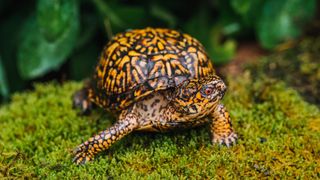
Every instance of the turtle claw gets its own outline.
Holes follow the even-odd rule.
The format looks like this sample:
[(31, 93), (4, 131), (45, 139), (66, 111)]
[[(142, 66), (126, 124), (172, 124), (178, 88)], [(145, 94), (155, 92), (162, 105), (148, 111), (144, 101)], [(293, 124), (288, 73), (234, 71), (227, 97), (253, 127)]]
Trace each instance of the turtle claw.
[(214, 137), (212, 141), (213, 144), (217, 144), (225, 146), (230, 147), (236, 144), (236, 143), (238, 139), (238, 137), (236, 133), (233, 132), (231, 133), (227, 136), (220, 136), (214, 135)]
[(75, 157), (73, 158), (72, 162), (78, 165), (82, 165), (94, 159), (94, 156), (88, 151), (87, 150), (87, 149), (82, 143), (79, 147), (74, 150)]
[(73, 158), (72, 162), (78, 165), (82, 165), (86, 163), (86, 158), (79, 156), (77, 156)]
[(85, 154), (78, 154), (73, 158), (72, 162), (78, 165), (83, 165), (92, 160), (94, 159), (89, 157), (88, 156), (87, 158)]

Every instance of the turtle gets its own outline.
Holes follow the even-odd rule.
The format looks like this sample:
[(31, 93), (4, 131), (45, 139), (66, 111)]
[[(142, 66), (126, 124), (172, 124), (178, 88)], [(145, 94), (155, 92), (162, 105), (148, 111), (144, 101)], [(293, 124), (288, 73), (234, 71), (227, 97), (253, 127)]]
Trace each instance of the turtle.
[(94, 159), (95, 155), (108, 148), (120, 139), (134, 131), (164, 132), (195, 127), (206, 124), (210, 126), (211, 138), (212, 143), (229, 146), (236, 144), (238, 137), (232, 126), (230, 115), (224, 105), (220, 102), (224, 95), (227, 87), (223, 80), (217, 75), (212, 62), (201, 43), (190, 35), (176, 30), (163, 28), (153, 28), (149, 27), (142, 29), (134, 29), (115, 35), (107, 44), (102, 52), (94, 73), (90, 80), (86, 82), (83, 88), (74, 93), (73, 98), (74, 107), (79, 108), (84, 114), (89, 113), (93, 106), (97, 106), (117, 116), (116, 122), (110, 127), (98, 133), (81, 144), (74, 151), (75, 156), (73, 160), (76, 164), (83, 164)]

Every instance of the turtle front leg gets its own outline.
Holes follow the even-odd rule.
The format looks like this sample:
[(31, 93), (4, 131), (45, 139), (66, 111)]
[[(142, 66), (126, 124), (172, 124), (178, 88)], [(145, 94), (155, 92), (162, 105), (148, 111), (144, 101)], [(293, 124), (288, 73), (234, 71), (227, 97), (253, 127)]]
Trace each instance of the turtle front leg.
[(210, 126), (210, 128), (212, 136), (212, 143), (217, 143), (222, 145), (226, 145), (228, 147), (236, 143), (236, 142), (238, 138), (232, 127), (231, 119), (229, 113), (226, 109), (222, 104), (219, 104), (211, 115), (211, 119), (212, 119)]
[(87, 141), (78, 146), (78, 147), (75, 151), (75, 156), (73, 160), (76, 164), (83, 164), (94, 159), (94, 156), (101, 151), (108, 149), (114, 143), (119, 140), (126, 135), (130, 133), (138, 127), (137, 118), (136, 114), (130, 113), (126, 115), (124, 119), (120, 120), (117, 122), (111, 127), (101, 132), (97, 135), (88, 139)]

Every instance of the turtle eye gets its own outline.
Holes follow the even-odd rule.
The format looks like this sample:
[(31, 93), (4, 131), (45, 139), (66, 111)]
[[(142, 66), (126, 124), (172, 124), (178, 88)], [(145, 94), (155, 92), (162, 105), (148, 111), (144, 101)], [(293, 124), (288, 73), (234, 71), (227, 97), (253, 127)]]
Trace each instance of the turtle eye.
[(204, 86), (202, 89), (202, 94), (205, 96), (213, 95), (212, 94), (214, 91), (213, 87), (209, 86)]
[(205, 94), (208, 95), (212, 94), (213, 90), (211, 87), (207, 87), (205, 90)]

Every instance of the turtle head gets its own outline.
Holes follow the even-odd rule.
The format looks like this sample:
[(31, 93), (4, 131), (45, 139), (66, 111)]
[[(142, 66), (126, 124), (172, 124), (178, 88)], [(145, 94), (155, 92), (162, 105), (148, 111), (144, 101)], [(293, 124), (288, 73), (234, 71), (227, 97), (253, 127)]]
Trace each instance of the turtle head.
[(186, 80), (179, 85), (175, 90), (174, 94), (174, 98), (172, 99), (173, 105), (177, 112), (182, 113), (184, 117), (188, 116), (191, 118), (196, 119), (201, 118), (211, 113), (218, 104), (223, 97), (226, 90), (226, 85), (221, 79), (221, 78), (215, 75), (210, 75), (200, 79), (196, 79)]

